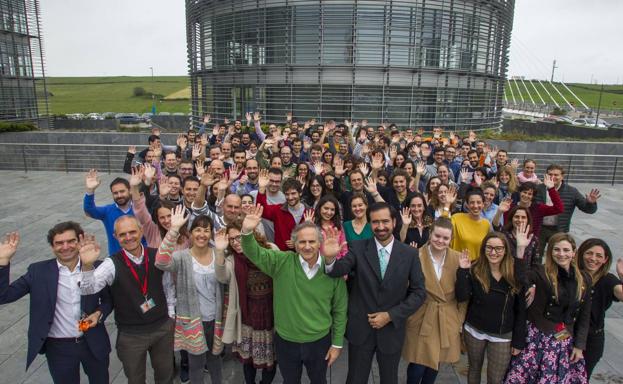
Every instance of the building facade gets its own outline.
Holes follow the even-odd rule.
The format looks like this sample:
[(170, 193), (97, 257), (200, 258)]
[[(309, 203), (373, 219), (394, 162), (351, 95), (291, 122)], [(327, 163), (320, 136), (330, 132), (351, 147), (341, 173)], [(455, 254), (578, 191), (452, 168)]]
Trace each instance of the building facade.
[(392, 122), (401, 127), (445, 127), (449, 129), (486, 129), (500, 126), (510, 38), (515, 0), (380, 0), (186, 0), (189, 69), (191, 80), (193, 122), (198, 123), (205, 112), (217, 118), (230, 117), (243, 118), (245, 112), (259, 110), (267, 121), (283, 121), (290, 110), (298, 121), (313, 118), (323, 120), (366, 119), (371, 123)]
[(0, 121), (37, 121), (40, 117), (49, 115), (46, 89), (42, 41), (39, 14), (39, 0), (0, 0)]

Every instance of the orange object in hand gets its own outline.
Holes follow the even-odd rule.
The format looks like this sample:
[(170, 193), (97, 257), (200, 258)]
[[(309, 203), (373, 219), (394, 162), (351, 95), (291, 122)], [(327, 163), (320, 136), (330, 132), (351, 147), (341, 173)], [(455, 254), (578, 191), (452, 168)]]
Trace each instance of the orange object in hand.
[(91, 322), (90, 320), (82, 319), (84, 320), (80, 320), (78, 324), (78, 327), (81, 332), (86, 332), (91, 326)]

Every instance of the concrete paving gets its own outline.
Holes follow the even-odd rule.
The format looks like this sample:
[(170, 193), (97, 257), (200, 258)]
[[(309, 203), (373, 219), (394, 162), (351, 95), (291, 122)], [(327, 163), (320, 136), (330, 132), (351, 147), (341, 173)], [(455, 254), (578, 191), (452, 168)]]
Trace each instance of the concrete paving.
[[(0, 208), (0, 234), (18, 229), (22, 236), (22, 242), (11, 266), (11, 282), (24, 274), (29, 264), (53, 257), (45, 238), (48, 230), (55, 224), (62, 221), (73, 220), (81, 223), (87, 232), (94, 233), (102, 244), (102, 248), (106, 250), (106, 237), (102, 223), (86, 217), (82, 211), (83, 185), (83, 174), (76, 173), (34, 172), (29, 173), (5, 171), (0, 171), (0, 194), (3, 198)], [(44, 356), (38, 356), (28, 371), (25, 371), (29, 298), (25, 297), (15, 303), (0, 306), (0, 383), (51, 383), (48, 369)], [(623, 191), (612, 186), (601, 186), (603, 196), (600, 201), (598, 215), (589, 215), (576, 211), (573, 219), (572, 232), (579, 242), (589, 237), (603, 237), (618, 256), (623, 244), (620, 221), (623, 216)], [(607, 312), (606, 327), (606, 351), (593, 376), (592, 383), (623, 383), (623, 304), (617, 303)], [(459, 363), (452, 365), (443, 365), (437, 383), (465, 383), (467, 366), (464, 355)], [(224, 382), (234, 384), (243, 383), (241, 365), (229, 359), (224, 365)], [(346, 349), (329, 373), (329, 383), (344, 383), (347, 369)], [(112, 202), (108, 187), (109, 182), (118, 175), (103, 174), (101, 185), (96, 194), (96, 203), (105, 204)], [(111, 355), (110, 372), (111, 382), (116, 383), (126, 382), (114, 349)], [(111, 316), (106, 324), (113, 344), (116, 337), (116, 328)], [(379, 383), (378, 370), (375, 365), (369, 383)], [(401, 362), (400, 382), (405, 383), (406, 362)], [(592, 187), (588, 185), (575, 185), (582, 191), (587, 191)], [(279, 374), (274, 382), (282, 383)], [(149, 377), (148, 382), (153, 384), (153, 377)], [(303, 382), (308, 382), (304, 374)], [(84, 375), (82, 382), (88, 381)]]

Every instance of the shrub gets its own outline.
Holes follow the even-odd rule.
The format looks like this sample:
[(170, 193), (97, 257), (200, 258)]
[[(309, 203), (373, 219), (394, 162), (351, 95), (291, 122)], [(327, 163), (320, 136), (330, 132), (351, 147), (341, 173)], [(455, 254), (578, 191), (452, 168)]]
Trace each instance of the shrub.
[(37, 127), (33, 123), (17, 122), (0, 122), (0, 132), (20, 132), (37, 130)]
[(142, 87), (135, 87), (133, 91), (134, 96), (139, 97), (144, 96), (146, 93), (145, 89)]

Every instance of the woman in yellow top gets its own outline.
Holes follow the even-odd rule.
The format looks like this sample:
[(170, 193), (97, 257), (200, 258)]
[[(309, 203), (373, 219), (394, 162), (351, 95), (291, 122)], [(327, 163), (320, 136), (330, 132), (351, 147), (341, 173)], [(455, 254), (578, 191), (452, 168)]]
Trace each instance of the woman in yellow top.
[(455, 296), (455, 286), (460, 253), (448, 248), (452, 235), (452, 224), (449, 218), (442, 217), (436, 220), (432, 225), (430, 240), (420, 249), (419, 256), (425, 280), (427, 295), (425, 303), (407, 320), (405, 340), (401, 356), (408, 362), (407, 375), (407, 384), (431, 384), (435, 381), (439, 368), (439, 363), (454, 363), (459, 360), (461, 343), (460, 334), (466, 310), (466, 303), (459, 304)]
[(465, 200), (467, 209), (467, 213), (460, 213), (452, 215), (451, 219), (453, 226), (453, 236), (451, 244), (451, 248), (460, 252), (464, 250), (468, 250), (470, 262), (477, 259), (482, 241), (485, 237), (492, 229), (490, 222), (486, 219), (480, 216), (484, 206), (484, 194), (480, 188), (476, 187), (468, 189), (465, 195)]

